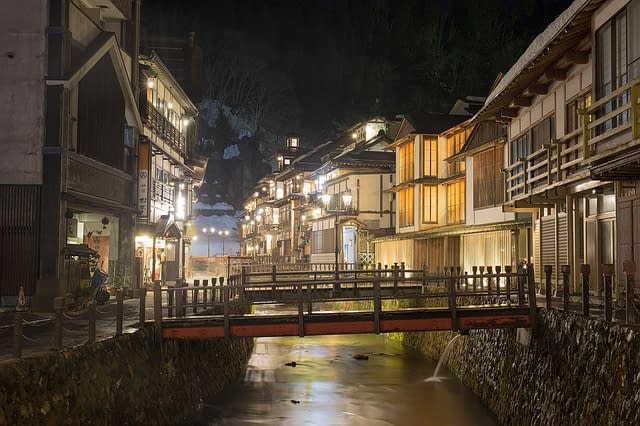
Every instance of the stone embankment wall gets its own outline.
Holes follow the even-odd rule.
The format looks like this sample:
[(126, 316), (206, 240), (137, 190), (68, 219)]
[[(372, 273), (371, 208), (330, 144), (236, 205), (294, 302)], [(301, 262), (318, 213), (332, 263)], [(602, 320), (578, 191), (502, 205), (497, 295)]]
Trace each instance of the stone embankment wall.
[(0, 425), (34, 425), (38, 424), (63, 425), (91, 424), (98, 425), (131, 425), (135, 424), (156, 425), (176, 424), (184, 418), (192, 416), (201, 401), (216, 394), (227, 384), (235, 380), (246, 366), (253, 347), (253, 339), (222, 339), (206, 341), (173, 341), (155, 342), (151, 327), (133, 333), (57, 352), (0, 364)]
[[(523, 345), (528, 339), (518, 338), (515, 330), (470, 331), (469, 335), (457, 339), (452, 344), (446, 363), (451, 371), (468, 387), (476, 393), (497, 416), (501, 423), (514, 425), (640, 425), (640, 339), (639, 330), (556, 310), (539, 309), (536, 326), (531, 330), (529, 345)], [(421, 349), (434, 358), (438, 358), (454, 334), (448, 332), (428, 333), (408, 333), (394, 336), (407, 344)]]

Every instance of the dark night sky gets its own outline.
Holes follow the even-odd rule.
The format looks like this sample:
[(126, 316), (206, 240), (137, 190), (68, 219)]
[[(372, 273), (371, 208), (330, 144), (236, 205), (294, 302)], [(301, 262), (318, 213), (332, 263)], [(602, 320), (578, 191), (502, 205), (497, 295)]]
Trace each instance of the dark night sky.
[[(446, 112), (456, 98), (468, 95), (485, 96), (499, 72), (506, 72), (535, 36), (571, 3), (567, 0), (460, 0), (456, 1), (400, 0), (308, 0), (304, 1), (246, 0), (184, 1), (146, 0), (142, 3), (143, 26), (155, 34), (179, 35), (195, 30), (205, 51), (208, 95), (223, 98), (241, 113), (255, 116), (260, 124), (276, 135), (297, 130), (310, 139), (320, 140), (334, 131), (376, 112), (391, 116), (408, 111)], [(233, 75), (236, 85), (232, 88), (220, 82)]]

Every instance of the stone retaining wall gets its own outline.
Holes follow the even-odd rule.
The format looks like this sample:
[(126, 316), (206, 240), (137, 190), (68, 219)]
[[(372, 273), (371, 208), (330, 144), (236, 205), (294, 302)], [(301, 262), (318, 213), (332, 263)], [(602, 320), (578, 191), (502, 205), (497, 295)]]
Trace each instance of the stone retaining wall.
[[(516, 330), (471, 331), (468, 336), (460, 337), (453, 343), (446, 362), (451, 371), (468, 387), (481, 398), (504, 425), (640, 425), (640, 340), (638, 330), (555, 310), (539, 309), (536, 326), (531, 330), (529, 346), (522, 344), (528, 340), (517, 335)], [(449, 332), (409, 333), (394, 336), (407, 344), (421, 349), (434, 358), (438, 358), (454, 334)]]
[(193, 411), (203, 399), (211, 397), (227, 384), (236, 380), (246, 366), (253, 347), (253, 339), (221, 339), (206, 341), (173, 341), (155, 342), (152, 328), (146, 328), (137, 332), (74, 348), (0, 364), (0, 425), (70, 424), (121, 425), (134, 424), (157, 425), (175, 424), (185, 417), (193, 415)]

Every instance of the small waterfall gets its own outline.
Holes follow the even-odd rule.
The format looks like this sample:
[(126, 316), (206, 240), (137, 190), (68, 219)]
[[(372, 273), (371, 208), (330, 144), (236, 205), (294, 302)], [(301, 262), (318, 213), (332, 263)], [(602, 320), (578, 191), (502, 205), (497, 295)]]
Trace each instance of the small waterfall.
[(458, 334), (449, 341), (440, 357), (435, 370), (432, 376), (424, 380), (427, 382), (441, 382), (442, 377), (437, 376), (442, 364), (447, 358), (453, 344), (456, 340), (462, 336), (462, 334)]

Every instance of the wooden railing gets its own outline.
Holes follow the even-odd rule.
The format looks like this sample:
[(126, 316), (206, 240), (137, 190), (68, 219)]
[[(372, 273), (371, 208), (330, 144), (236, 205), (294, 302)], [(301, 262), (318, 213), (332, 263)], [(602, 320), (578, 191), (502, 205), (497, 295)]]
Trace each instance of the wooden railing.
[(637, 144), (640, 137), (640, 117), (638, 111), (640, 107), (640, 77), (633, 81), (620, 87), (611, 93), (595, 102), (583, 112), (588, 119), (583, 120), (583, 143), (584, 159), (593, 159), (629, 148), (629, 143), (621, 143), (609, 144), (612, 138), (632, 128), (632, 134), (628, 142)]
[[(231, 276), (226, 282), (223, 277), (209, 285), (208, 281), (184, 287), (161, 288), (160, 283), (154, 284), (154, 310), (156, 331), (160, 336), (178, 338), (198, 338), (271, 335), (270, 333), (291, 332), (292, 320), (297, 334), (333, 334), (343, 332), (375, 332), (448, 329), (492, 328), (532, 326), (536, 312), (536, 293), (532, 270), (520, 269), (514, 272), (511, 267), (476, 268), (472, 274), (464, 273), (458, 268), (450, 268), (447, 274), (431, 274), (424, 269), (408, 270), (396, 266), (390, 269), (325, 271), (281, 270), (273, 264), (270, 271), (251, 272), (245, 267), (240, 275)], [(249, 315), (246, 306), (265, 303), (297, 305), (297, 314), (283, 315)], [(330, 302), (341, 303), (347, 301), (369, 302), (370, 309), (359, 311), (312, 312), (314, 303)], [(383, 300), (408, 300), (410, 308), (383, 309)], [(189, 313), (197, 314), (199, 310), (201, 315), (187, 319)], [(314, 324), (307, 328), (308, 321)], [(186, 330), (195, 326), (197, 330)]]

